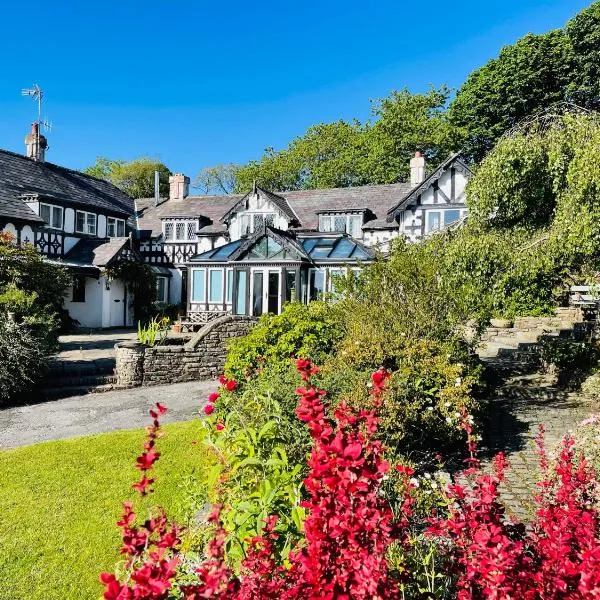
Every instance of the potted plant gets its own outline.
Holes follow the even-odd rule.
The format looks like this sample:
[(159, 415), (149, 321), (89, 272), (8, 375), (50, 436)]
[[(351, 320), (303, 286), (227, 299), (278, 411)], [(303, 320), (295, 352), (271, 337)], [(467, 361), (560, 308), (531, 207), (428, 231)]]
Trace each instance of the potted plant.
[(171, 328), (172, 333), (181, 333), (181, 321), (179, 320), (174, 321)]

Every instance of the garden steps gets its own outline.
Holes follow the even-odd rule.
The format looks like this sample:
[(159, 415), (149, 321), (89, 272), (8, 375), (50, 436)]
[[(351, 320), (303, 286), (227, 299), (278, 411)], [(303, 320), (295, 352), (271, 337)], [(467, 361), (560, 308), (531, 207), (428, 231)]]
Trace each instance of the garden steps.
[(86, 394), (103, 392), (115, 389), (117, 379), (114, 371), (116, 362), (114, 358), (100, 358), (93, 360), (54, 360), (50, 362), (48, 372), (42, 385), (42, 394), (45, 400), (50, 400)]

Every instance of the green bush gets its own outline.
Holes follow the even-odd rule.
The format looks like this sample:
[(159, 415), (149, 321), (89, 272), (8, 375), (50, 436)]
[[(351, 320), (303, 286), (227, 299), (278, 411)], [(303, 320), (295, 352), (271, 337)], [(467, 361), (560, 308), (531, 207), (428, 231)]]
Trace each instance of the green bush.
[(234, 339), (230, 345), (224, 372), (229, 376), (239, 379), (245, 378), (252, 372), (266, 364), (280, 362), (287, 363), (291, 357), (309, 358), (317, 364), (322, 363), (344, 333), (343, 324), (334, 305), (319, 300), (306, 305), (296, 302), (286, 304), (280, 315), (265, 314), (246, 336)]
[(0, 405), (13, 401), (18, 400), (20, 396), (29, 392), (42, 376), (45, 368), (45, 359), (42, 348), (27, 326), (16, 324), (11, 318), (0, 320)]

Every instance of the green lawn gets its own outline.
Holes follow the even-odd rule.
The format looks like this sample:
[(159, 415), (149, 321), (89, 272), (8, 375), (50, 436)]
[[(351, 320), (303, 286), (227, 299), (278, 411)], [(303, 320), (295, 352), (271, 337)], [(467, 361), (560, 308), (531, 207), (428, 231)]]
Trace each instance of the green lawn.
[(159, 504), (165, 507), (169, 515), (177, 516), (184, 494), (181, 483), (187, 475), (201, 469), (206, 458), (201, 445), (192, 443), (201, 437), (202, 428), (197, 420), (163, 427), (166, 435), (157, 442), (162, 455), (154, 471), (156, 492), (143, 500), (129, 488), (140, 473), (132, 466), (141, 450), (144, 430), (126, 431), (44, 443), (8, 451), (0, 452), (0, 600), (60, 599), (65, 600), (97, 599), (102, 595), (97, 575), (103, 570), (112, 570), (118, 557), (120, 538), (115, 522), (120, 514), (122, 501), (129, 498), (134, 499), (137, 512), (143, 515), (151, 505)]

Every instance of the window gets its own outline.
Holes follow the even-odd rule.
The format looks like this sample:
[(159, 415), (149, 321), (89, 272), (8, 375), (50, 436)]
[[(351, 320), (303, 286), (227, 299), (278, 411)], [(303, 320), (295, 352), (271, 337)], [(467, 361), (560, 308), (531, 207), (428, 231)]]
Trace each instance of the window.
[(345, 273), (344, 269), (338, 268), (329, 269), (328, 292), (335, 292), (336, 281), (340, 278), (344, 277)]
[(273, 227), (275, 222), (276, 213), (244, 213), (239, 215), (239, 219), (240, 225), (239, 224), (240, 237), (260, 231), (265, 225)]
[(309, 301), (316, 300), (320, 299), (324, 291), (324, 286), (325, 280), (323, 271), (315, 269), (310, 269), (309, 274)]
[(88, 234), (92, 235), (96, 235), (96, 216), (95, 214), (82, 211), (76, 211), (76, 232)]
[(73, 278), (72, 291), (72, 302), (85, 302), (85, 294), (86, 280), (85, 276), (77, 276)]
[(158, 276), (157, 279), (157, 296), (156, 301), (162, 303), (168, 303), (168, 281), (166, 277), (162, 277)]
[(235, 314), (246, 314), (247, 310), (247, 299), (248, 271), (236, 271), (237, 292), (236, 296), (235, 307)]
[(362, 230), (363, 218), (363, 214), (337, 214), (333, 215), (319, 215), (319, 231), (326, 232), (342, 232), (347, 233), (351, 236), (357, 238), (362, 238), (363, 236)]
[(166, 241), (196, 241), (197, 239), (196, 233), (197, 225), (197, 221), (185, 220), (180, 221), (169, 221), (163, 222), (163, 227), (164, 237)]
[(63, 208), (61, 207), (40, 203), (40, 216), (44, 221), (47, 226), (58, 229), (62, 229), (63, 225)]
[(226, 301), (227, 305), (232, 303), (233, 288), (233, 270), (228, 268), (227, 273), (227, 278), (226, 297)]
[(108, 217), (107, 220), (107, 237), (125, 237), (125, 222), (123, 219), (119, 219)]
[(426, 225), (425, 232), (427, 233), (438, 230), (451, 224), (457, 221), (461, 218), (461, 211), (458, 209), (450, 209), (446, 210), (429, 210), (426, 214)]
[(206, 297), (205, 281), (206, 269), (194, 269), (192, 272), (192, 296), (191, 298), (192, 302), (204, 302)]
[(211, 302), (219, 302), (219, 303), (223, 301), (223, 269), (209, 269), (209, 296), (208, 301)]

